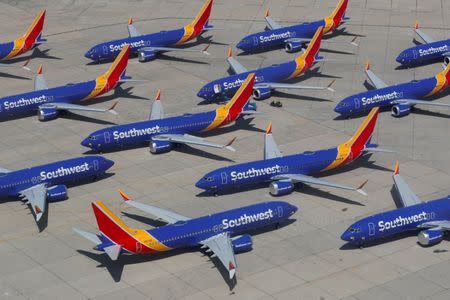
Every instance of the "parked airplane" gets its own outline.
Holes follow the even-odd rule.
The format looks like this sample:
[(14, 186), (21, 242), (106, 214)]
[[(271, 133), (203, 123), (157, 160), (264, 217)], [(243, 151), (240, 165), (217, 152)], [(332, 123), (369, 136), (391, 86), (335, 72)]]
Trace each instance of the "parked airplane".
[[(33, 22), (28, 29), (25, 34), (13, 41), (5, 43), (0, 43), (0, 60), (4, 60), (13, 58), (26, 52), (33, 49), (41, 44), (46, 42), (46, 40), (42, 38), (42, 33), (46, 10), (41, 10), (35, 18)], [(3, 64), (0, 66), (8, 66)]]
[(320, 90), (328, 90), (333, 91), (330, 87), (331, 83), (328, 87), (319, 87), (280, 83), (282, 81), (294, 78), (306, 72), (315, 63), (324, 59), (318, 55), (323, 32), (323, 27), (319, 27), (305, 52), (292, 61), (263, 68), (249, 71), (234, 58), (232, 57), (231, 48), (229, 50), (227, 61), (235, 75), (233, 75), (212, 81), (201, 88), (197, 96), (209, 101), (220, 101), (231, 97), (244, 81), (249, 73), (255, 73), (256, 77), (256, 81), (253, 91), (253, 98), (257, 100), (261, 100), (269, 98), (273, 90), (278, 89), (297, 89)]
[(39, 221), (45, 211), (47, 201), (52, 202), (59, 201), (67, 199), (67, 186), (64, 184), (88, 178), (95, 178), (105, 172), (115, 163), (101, 156), (84, 156), (43, 165), (15, 171), (0, 168), (0, 197), (19, 197), (26, 201), (31, 207), (35, 215), (36, 221)]
[(443, 238), (445, 232), (450, 230), (450, 200), (449, 196), (427, 202), (424, 202), (418, 198), (416, 194), (412, 191), (399, 174), (399, 166), (397, 161), (393, 176), (395, 188), (398, 193), (401, 203), (401, 207), (393, 210), (373, 215), (360, 220), (351, 225), (342, 235), (341, 239), (357, 246), (361, 246), (369, 242), (375, 241), (401, 233), (416, 230), (421, 230), (418, 235), (418, 242), (423, 246), (430, 246), (439, 243)]
[(58, 117), (60, 111), (77, 110), (75, 111), (109, 112), (115, 114), (114, 107), (116, 103), (110, 109), (103, 109), (80, 105), (73, 103), (79, 101), (86, 101), (103, 94), (116, 87), (119, 83), (132, 81), (125, 73), (128, 61), (129, 51), (129, 46), (125, 46), (121, 52), (109, 69), (109, 70), (94, 80), (78, 83), (72, 83), (65, 85), (52, 88), (48, 88), (46, 81), (42, 73), (42, 66), (39, 67), (34, 84), (34, 91), (0, 98), (0, 118), (9, 118), (25, 114), (33, 111), (37, 111), (38, 119), (44, 121), (55, 119)]
[(285, 202), (279, 201), (265, 202), (234, 209), (197, 218), (191, 218), (157, 207), (132, 200), (125, 194), (120, 192), (126, 203), (167, 223), (167, 225), (147, 230), (130, 228), (111, 211), (106, 205), (99, 201), (92, 204), (100, 233), (94, 234), (74, 228), (74, 231), (95, 244), (95, 250), (104, 251), (111, 260), (117, 260), (120, 254), (154, 254), (179, 248), (186, 248), (199, 247), (213, 253), (212, 257), (217, 257), (228, 272), (230, 280), (235, 277), (236, 265), (235, 253), (252, 250), (252, 237), (244, 232), (275, 224), (278, 225), (285, 221), (297, 211), (297, 207)]
[(444, 58), (443, 59), (446, 66), (450, 61), (450, 39), (436, 41), (420, 29), (417, 22), (414, 27), (414, 31), (419, 38), (422, 42), (422, 44), (414, 47), (409, 48), (403, 51), (397, 56), (396, 61), (403, 65), (408, 66), (412, 66), (432, 60), (440, 58)]
[(343, 116), (348, 116), (357, 115), (365, 113), (374, 107), (391, 107), (391, 114), (396, 117), (402, 117), (408, 115), (415, 105), (422, 105), (450, 107), (450, 104), (441, 103), (432, 101), (417, 100), (417, 99), (431, 96), (446, 89), (450, 80), (450, 65), (447, 65), (445, 69), (433, 77), (420, 80), (415, 80), (405, 83), (389, 86), (385, 83), (370, 70), (370, 65), (368, 62), (365, 68), (365, 72), (371, 85), (375, 87), (376, 89), (356, 94), (348, 97), (339, 102), (333, 110)]
[(223, 148), (234, 151), (231, 145), (234, 139), (225, 145), (217, 144), (190, 134), (209, 131), (221, 126), (228, 124), (234, 121), (243, 113), (251, 113), (255, 111), (244, 111), (249, 100), (255, 79), (255, 74), (249, 74), (239, 89), (234, 96), (227, 104), (223, 105), (212, 111), (165, 118), (162, 106), (160, 100), (160, 92), (158, 91), (156, 98), (153, 104), (149, 120), (110, 127), (96, 131), (81, 142), (81, 145), (88, 147), (95, 151), (107, 151), (135, 145), (150, 144), (150, 153), (160, 153), (170, 151), (177, 144), (187, 144), (219, 148)]
[[(130, 45), (132, 54), (137, 55), (140, 62), (144, 62), (155, 59), (157, 54), (163, 52), (175, 51), (194, 52), (199, 52), (199, 50), (189, 49), (173, 46), (179, 46), (199, 36), (204, 32), (212, 28), (208, 23), (213, 3), (213, 0), (206, 0), (205, 4), (194, 20), (183, 28), (144, 35), (140, 34), (134, 26), (131, 18), (129, 19), (128, 26), (129, 37), (121, 39), (106, 42), (93, 46), (90, 50), (86, 52), (85, 57), (97, 62), (114, 59), (125, 45)], [(203, 54), (208, 54), (206, 51), (209, 45), (201, 51)]]
[[(348, 0), (341, 0), (338, 4), (333, 13), (324, 19), (312, 22), (306, 22), (291, 26), (283, 27), (272, 19), (269, 15), (269, 10), (266, 10), (265, 17), (268, 30), (248, 35), (235, 46), (245, 52), (250, 52), (266, 50), (271, 48), (283, 46), (287, 52), (295, 52), (307, 47), (305, 45), (310, 42), (318, 28), (323, 27), (324, 34), (335, 30), (342, 24), (349, 20), (345, 15), (346, 7), (347, 9)], [(354, 40), (351, 43), (355, 45)]]
[(337, 147), (324, 150), (308, 151), (298, 154), (283, 156), (272, 136), (272, 127), (270, 123), (267, 129), (265, 137), (264, 160), (256, 161), (234, 165), (217, 169), (204, 175), (195, 185), (199, 188), (216, 194), (221, 191), (235, 190), (241, 186), (267, 182), (271, 182), (269, 189), (271, 195), (276, 196), (286, 195), (292, 192), (296, 183), (300, 183), (325, 186), (342, 189), (356, 191), (364, 195), (366, 194), (362, 189), (366, 182), (356, 188), (333, 183), (310, 176), (345, 165), (353, 161), (365, 152), (379, 152), (388, 150), (379, 149), (377, 145), (370, 142), (379, 112), (379, 108), (374, 108), (367, 117), (352, 138)]

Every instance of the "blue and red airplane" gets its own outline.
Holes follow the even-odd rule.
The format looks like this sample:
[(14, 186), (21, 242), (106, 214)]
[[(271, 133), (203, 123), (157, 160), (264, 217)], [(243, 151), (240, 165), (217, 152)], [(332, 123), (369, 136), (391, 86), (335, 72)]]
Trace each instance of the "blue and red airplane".
[(67, 110), (98, 112), (109, 112), (115, 114), (114, 108), (117, 102), (110, 108), (106, 109), (94, 108), (87, 106), (73, 103), (80, 101), (84, 102), (103, 94), (115, 88), (119, 83), (133, 81), (125, 73), (128, 61), (129, 51), (129, 47), (125, 46), (121, 52), (109, 69), (109, 70), (94, 80), (78, 83), (72, 83), (65, 85), (52, 88), (48, 87), (45, 79), (42, 73), (42, 66), (39, 67), (37, 74), (35, 78), (34, 91), (0, 98), (0, 119), (7, 119), (23, 115), (37, 111), (38, 119), (42, 121), (52, 120), (58, 117), (60, 111), (69, 111)]
[(234, 139), (225, 145), (217, 144), (190, 134), (197, 133), (206, 132), (233, 122), (242, 114), (250, 114), (256, 112), (251, 110), (247, 111), (248, 103), (252, 91), (255, 78), (255, 74), (249, 74), (239, 89), (234, 96), (227, 104), (223, 105), (212, 111), (165, 118), (160, 99), (160, 92), (158, 91), (155, 101), (153, 104), (149, 120), (121, 125), (117, 125), (99, 130), (91, 134), (80, 144), (95, 151), (105, 151), (126, 148), (130, 146), (143, 145), (150, 144), (150, 153), (160, 153), (169, 151), (177, 144), (187, 144), (219, 148), (224, 148), (233, 151), (235, 150), (230, 146)]
[(62, 201), (67, 199), (67, 188), (65, 184), (91, 178), (95, 180), (99, 176), (105, 173), (109, 168), (113, 166), (114, 162), (101, 156), (85, 156), (24, 169), (15, 171), (0, 168), (0, 197), (19, 197), (27, 202), (31, 207), (35, 215), (36, 221), (40, 220), (44, 213), (48, 202)]
[[(248, 35), (235, 46), (245, 52), (258, 52), (278, 47), (284, 47), (287, 52), (295, 52), (305, 48), (305, 45), (311, 41), (318, 28), (322, 27), (324, 34), (333, 32), (342, 24), (349, 20), (345, 15), (346, 7), (347, 9), (348, 0), (341, 0), (331, 15), (328, 16), (324, 19), (312, 22), (306, 22), (291, 26), (283, 27), (273, 20), (269, 15), (269, 10), (266, 10), (265, 17), (268, 30)], [(353, 40), (352, 40), (351, 44), (356, 45)]]
[(434, 245), (442, 241), (445, 232), (450, 231), (450, 200), (449, 196), (442, 198), (425, 202), (419, 199), (417, 195), (412, 191), (399, 174), (399, 167), (397, 162), (393, 176), (395, 188), (398, 194), (401, 204), (400, 208), (389, 211), (376, 214), (365, 218), (358, 221), (353, 224), (342, 234), (341, 239), (355, 246), (362, 246), (367, 243), (374, 242), (406, 232), (411, 231), (420, 231), (418, 235), (418, 242), (423, 246), (429, 246)]
[(421, 45), (409, 48), (403, 51), (397, 56), (396, 61), (402, 65), (409, 66), (413, 66), (439, 59), (443, 59), (445, 66), (450, 62), (450, 39), (436, 41), (420, 29), (417, 22), (414, 27), (414, 31), (421, 42)]
[[(134, 26), (131, 18), (129, 19), (128, 26), (129, 37), (121, 39), (106, 42), (95, 45), (90, 50), (86, 52), (85, 57), (97, 62), (113, 60), (125, 45), (130, 45), (132, 54), (137, 55), (140, 62), (144, 62), (156, 59), (157, 53), (175, 51), (196, 52), (200, 52), (199, 50), (189, 49), (174, 46), (182, 45), (191, 40), (198, 37), (204, 32), (213, 28), (208, 23), (213, 3), (213, 0), (206, 0), (205, 4), (192, 22), (182, 28), (178, 29), (143, 35), (139, 33)], [(208, 54), (207, 49), (209, 45), (200, 51), (205, 54)]]
[(328, 87), (319, 87), (282, 83), (282, 81), (288, 80), (296, 77), (304, 73), (308, 70), (316, 63), (323, 60), (318, 54), (323, 33), (323, 27), (319, 27), (312, 38), (306, 51), (294, 60), (284, 63), (249, 71), (243, 66), (232, 56), (231, 49), (229, 49), (227, 61), (235, 75), (233, 75), (212, 81), (201, 88), (197, 96), (209, 101), (222, 101), (231, 97), (241, 85), (249, 73), (255, 73), (256, 77), (256, 81), (253, 90), (253, 98), (257, 100), (261, 100), (269, 98), (273, 90), (278, 89), (297, 89), (320, 90), (328, 90), (333, 91), (330, 87), (331, 83)]
[[(22, 54), (46, 42), (46, 40), (42, 38), (42, 32), (44, 24), (45, 15), (46, 11), (42, 9), (37, 15), (32, 23), (29, 27), (25, 34), (13, 41), (5, 43), (0, 43), (0, 60), (7, 60)], [(3, 67), (7, 65), (2, 64)]]
[(432, 96), (446, 89), (450, 81), (450, 65), (447, 65), (445, 69), (437, 74), (433, 77), (420, 80), (415, 80), (405, 83), (389, 86), (385, 83), (370, 70), (370, 64), (367, 63), (365, 70), (369, 82), (375, 89), (360, 93), (347, 97), (338, 103), (334, 110), (341, 115), (347, 117), (366, 113), (374, 107), (390, 107), (392, 116), (401, 117), (408, 115), (415, 105), (422, 105), (446, 107), (450, 107), (450, 104), (441, 103), (432, 101), (418, 100), (418, 99)]
[(273, 139), (271, 123), (267, 128), (265, 138), (264, 159), (220, 168), (206, 174), (196, 183), (196, 187), (216, 194), (223, 191), (236, 191), (239, 187), (265, 183), (270, 183), (269, 191), (272, 196), (281, 196), (291, 193), (294, 189), (296, 183), (300, 183), (331, 187), (340, 189), (356, 191), (364, 195), (366, 194), (362, 189), (366, 182), (356, 188), (333, 183), (310, 176), (314, 174), (318, 174), (350, 163), (366, 152), (378, 152), (387, 151), (370, 142), (375, 126), (379, 110), (378, 108), (374, 108), (367, 117), (352, 138), (337, 147), (324, 150), (309, 151), (284, 157)]
[(74, 231), (95, 244), (95, 250), (104, 251), (111, 260), (117, 260), (120, 254), (148, 254), (153, 255), (158, 253), (180, 248), (187, 248), (200, 247), (208, 253), (213, 252), (212, 257), (217, 257), (228, 272), (230, 280), (235, 277), (236, 265), (235, 253), (252, 250), (252, 237), (246, 232), (271, 225), (279, 225), (287, 220), (297, 211), (297, 207), (285, 202), (279, 201), (265, 202), (234, 209), (197, 218), (190, 218), (174, 212), (132, 200), (124, 193), (120, 192), (126, 203), (167, 223), (167, 225), (147, 230), (129, 227), (110, 210), (106, 205), (99, 201), (92, 204), (100, 234), (94, 234), (74, 228)]

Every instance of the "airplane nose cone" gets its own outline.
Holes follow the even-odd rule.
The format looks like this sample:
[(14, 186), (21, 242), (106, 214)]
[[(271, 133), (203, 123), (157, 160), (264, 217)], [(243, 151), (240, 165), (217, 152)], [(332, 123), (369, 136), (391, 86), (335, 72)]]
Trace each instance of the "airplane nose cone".
[(205, 189), (204, 181), (205, 180), (202, 179), (198, 180), (195, 184), (196, 187), (200, 189)]
[(92, 58), (91, 55), (91, 51), (90, 50), (88, 51), (83, 55), (87, 58), (90, 59)]
[(237, 48), (241, 50), (245, 50), (243, 48), (244, 44), (243, 41), (241, 41), (236, 45), (236, 49)]
[(401, 54), (396, 57), (396, 61), (399, 63), (402, 63), (403, 58), (402, 60), (401, 55)]
[(349, 231), (345, 231), (341, 236), (341, 240), (348, 242), (350, 242), (352, 240), (351, 237), (351, 233)]
[(83, 140), (80, 144), (85, 147), (90, 148), (92, 148), (92, 145), (89, 138), (87, 138)]
[(340, 104), (338, 104), (334, 109), (335, 112), (339, 114), (342, 114), (342, 108)]
[(294, 205), (290, 205), (291, 213), (292, 214), (296, 213), (298, 211), (298, 207)]
[(105, 159), (105, 165), (106, 169), (107, 169), (111, 168), (114, 164), (114, 161), (107, 159)]

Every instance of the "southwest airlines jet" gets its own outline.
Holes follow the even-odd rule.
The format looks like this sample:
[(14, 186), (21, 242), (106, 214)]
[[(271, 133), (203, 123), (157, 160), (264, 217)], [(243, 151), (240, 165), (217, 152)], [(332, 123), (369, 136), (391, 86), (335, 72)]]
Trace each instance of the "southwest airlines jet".
[[(324, 19), (312, 22), (306, 22), (292, 26), (284, 27), (275, 22), (269, 15), (269, 10), (266, 10), (265, 19), (267, 23), (266, 31), (251, 34), (243, 38), (236, 46), (238, 48), (245, 52), (255, 52), (283, 46), (287, 52), (295, 52), (305, 48), (305, 45), (310, 42), (318, 28), (323, 27), (323, 33), (331, 33), (336, 30), (339, 26), (350, 19), (345, 17), (348, 0), (341, 0), (331, 15), (328, 16)], [(355, 46), (354, 39), (351, 43)]]
[(420, 29), (417, 22), (414, 27), (414, 31), (419, 38), (422, 44), (414, 47), (409, 48), (403, 51), (397, 56), (396, 61), (403, 65), (408, 66), (413, 66), (419, 64), (424, 63), (431, 60), (435, 60), (440, 58), (444, 60), (446, 66), (450, 61), (450, 39), (436, 41)]
[(42, 73), (42, 67), (39, 67), (35, 80), (34, 87), (34, 91), (0, 98), (0, 118), (5, 119), (25, 115), (28, 113), (37, 111), (38, 119), (41, 121), (56, 119), (61, 111), (73, 110), (78, 111), (105, 112), (116, 113), (113, 109), (115, 104), (109, 109), (102, 109), (76, 104), (74, 102), (89, 100), (105, 93), (116, 87), (117, 84), (124, 82), (132, 81), (125, 73), (128, 61), (129, 51), (129, 47), (125, 46), (121, 52), (107, 72), (98, 77), (94, 80), (78, 83), (72, 83), (65, 85), (52, 88), (48, 87), (45, 79)]
[(0, 60), (7, 60), (22, 54), (32, 49), (33, 49), (41, 44), (46, 42), (46, 40), (42, 38), (42, 33), (46, 11), (42, 9), (38, 14), (28, 29), (25, 34), (13, 41), (5, 43), (0, 43)]
[(353, 224), (342, 234), (341, 239), (353, 245), (361, 246), (367, 243), (379, 240), (409, 231), (420, 231), (418, 235), (418, 242), (423, 246), (429, 246), (437, 244), (443, 239), (445, 232), (450, 231), (450, 196), (426, 202), (422, 201), (418, 197), (409, 187), (399, 174), (398, 161), (393, 176), (395, 188), (401, 201), (401, 207), (393, 210), (373, 215), (360, 220)]
[(334, 110), (342, 116), (348, 116), (364, 114), (374, 107), (390, 107), (392, 116), (401, 117), (408, 115), (415, 105), (424, 105), (433, 106), (450, 107), (450, 104), (441, 103), (432, 101), (417, 100), (432, 96), (447, 89), (450, 79), (450, 65), (447, 65), (445, 69), (437, 74), (433, 77), (420, 80), (415, 80), (405, 83), (389, 86), (385, 83), (370, 70), (370, 64), (368, 63), (365, 68), (365, 72), (368, 78), (369, 83), (376, 88), (376, 89), (349, 96), (338, 103)]
[[(132, 23), (132, 18), (129, 19), (128, 26), (129, 37), (121, 39), (106, 42), (93, 46), (90, 50), (86, 52), (85, 57), (97, 62), (114, 59), (125, 45), (130, 45), (132, 54), (137, 55), (140, 62), (145, 62), (156, 58), (157, 53), (174, 51), (199, 52), (198, 50), (176, 47), (196, 38), (204, 32), (212, 28), (208, 23), (213, 3), (213, 0), (207, 0), (201, 10), (193, 21), (182, 28), (178, 29), (143, 35), (139, 33)], [(207, 54), (206, 50), (209, 45), (200, 52)]]
[(189, 248), (198, 247), (214, 254), (210, 257), (217, 257), (228, 272), (230, 280), (234, 278), (236, 273), (236, 264), (235, 253), (252, 250), (252, 238), (246, 232), (271, 225), (278, 225), (285, 221), (297, 211), (297, 207), (281, 201), (276, 201), (260, 203), (209, 215), (197, 218), (191, 218), (160, 208), (132, 200), (121, 191), (122, 196), (127, 204), (161, 220), (168, 224), (163, 226), (147, 230), (129, 227), (121, 220), (104, 204), (99, 200), (92, 205), (100, 233), (94, 234), (74, 228), (74, 231), (95, 244), (94, 250), (104, 251), (112, 261), (117, 260), (120, 254), (147, 254), (154, 255), (158, 253), (180, 248)]
[(242, 84), (249, 73), (255, 73), (256, 77), (255, 84), (253, 90), (253, 98), (257, 100), (261, 100), (269, 98), (273, 90), (278, 89), (292, 89), (327, 90), (334, 91), (329, 87), (319, 87), (298, 85), (294, 84), (282, 83), (282, 81), (288, 80), (296, 77), (306, 72), (315, 63), (323, 60), (318, 54), (323, 33), (323, 27), (319, 27), (312, 38), (306, 51), (294, 60), (284, 63), (249, 71), (234, 58), (231, 56), (231, 48), (229, 51), (227, 61), (235, 75), (233, 75), (212, 81), (201, 88), (197, 96), (203, 98), (208, 101), (220, 101), (230, 98)]
[(36, 221), (39, 221), (45, 211), (47, 202), (53, 202), (67, 199), (67, 188), (65, 184), (89, 178), (95, 179), (100, 175), (104, 173), (115, 163), (101, 156), (86, 156), (80, 157), (15, 171), (0, 168), (0, 197), (19, 197), (26, 201), (31, 207), (35, 215)]
[(114, 126), (99, 130), (91, 134), (80, 144), (95, 151), (105, 151), (125, 148), (131, 146), (150, 144), (150, 153), (160, 153), (170, 151), (177, 144), (187, 144), (218, 148), (224, 148), (233, 151), (235, 150), (230, 146), (234, 139), (225, 145), (217, 144), (191, 134), (197, 133), (206, 132), (233, 122), (242, 114), (250, 114), (255, 111), (246, 111), (255, 79), (254, 74), (249, 74), (239, 89), (231, 100), (226, 104), (219, 107), (213, 111), (191, 114), (185, 114), (181, 116), (169, 117), (164, 117), (163, 109), (160, 101), (160, 95), (159, 90), (153, 105), (149, 120), (121, 125)]
[(367, 117), (352, 138), (337, 147), (324, 150), (308, 151), (298, 154), (283, 156), (273, 138), (271, 124), (267, 127), (265, 138), (264, 159), (256, 161), (234, 165), (217, 169), (207, 174), (196, 183), (197, 187), (216, 194), (221, 191), (235, 190), (241, 186), (245, 186), (268, 182), (270, 183), (269, 193), (274, 196), (282, 196), (292, 192), (296, 183), (319, 185), (348, 190), (356, 191), (364, 195), (366, 194), (362, 189), (366, 182), (356, 188), (333, 183), (311, 176), (313, 174), (318, 174), (347, 164), (353, 161), (365, 152), (379, 152), (388, 150), (379, 149), (376, 144), (371, 144), (370, 140), (374, 130), (379, 110), (378, 108), (374, 108)]

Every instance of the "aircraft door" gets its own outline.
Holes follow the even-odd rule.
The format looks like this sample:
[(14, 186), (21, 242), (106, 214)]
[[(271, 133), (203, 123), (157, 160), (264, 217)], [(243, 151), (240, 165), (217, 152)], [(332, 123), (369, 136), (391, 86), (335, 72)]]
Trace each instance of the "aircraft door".
[(360, 108), (360, 104), (361, 104), (358, 98), (354, 98), (355, 110), (356, 108), (356, 110)]
[(417, 59), (418, 55), (417, 50), (413, 50), (412, 53), (413, 51), (413, 55), (414, 59)]
[(221, 85), (219, 84), (215, 84), (213, 87), (214, 93), (216, 94), (220, 94), (222, 91)]
[(99, 165), (98, 160), (94, 160), (93, 163), (94, 171), (98, 171), (99, 169)]
[(371, 236), (375, 235), (375, 227), (374, 223), (370, 223), (368, 224), (369, 230), (369, 236)]
[(283, 217), (283, 209), (280, 205), (277, 209), (278, 217), (281, 217), (279, 218)]
[(106, 55), (108, 54), (108, 50), (107, 46), (103, 46), (103, 54)]
[(110, 133), (106, 131), (105, 133), (104, 131), (104, 137), (105, 143), (110, 143), (111, 139), (110, 138)]
[(256, 36), (254, 38), (253, 36), (254, 46), (258, 46), (258, 39)]
[(226, 172), (222, 172), (221, 175), (222, 184), (227, 184), (227, 178), (228, 180), (227, 175), (227, 174)]

